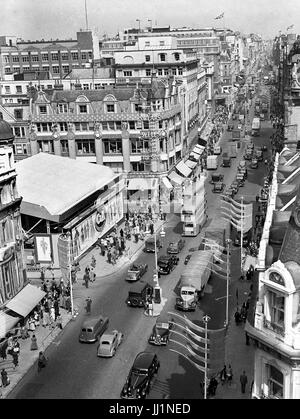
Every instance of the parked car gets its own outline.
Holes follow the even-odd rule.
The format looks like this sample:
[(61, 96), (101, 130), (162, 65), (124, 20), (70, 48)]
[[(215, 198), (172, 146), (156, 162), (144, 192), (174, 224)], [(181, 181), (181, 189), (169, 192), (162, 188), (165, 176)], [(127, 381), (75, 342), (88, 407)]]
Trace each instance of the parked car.
[(246, 151), (246, 153), (244, 155), (244, 159), (247, 160), (251, 160), (252, 159), (252, 155), (253, 155), (252, 151)]
[(114, 330), (106, 333), (101, 336), (97, 350), (97, 356), (100, 357), (113, 357), (115, 354), (117, 349), (121, 343), (123, 339), (123, 335), (122, 333), (117, 331), (118, 330)]
[(169, 340), (170, 331), (172, 328), (172, 322), (169, 322), (168, 319), (164, 319), (163, 317), (159, 317), (156, 321), (156, 323), (153, 327), (151, 334), (148, 340), (149, 343), (158, 346), (167, 345), (167, 344)]
[(258, 160), (256, 159), (252, 159), (250, 165), (250, 167), (254, 169), (258, 168)]
[(212, 174), (211, 181), (210, 183), (213, 184), (217, 182), (222, 182), (224, 178), (224, 175), (219, 173), (214, 173), (216, 174)]
[(128, 297), (126, 301), (128, 306), (135, 307), (146, 307), (146, 303), (152, 298), (153, 292), (153, 288), (150, 284), (140, 281), (140, 282), (136, 284), (131, 288), (130, 289), (128, 293)]
[(190, 254), (186, 256), (184, 261), (184, 265), (187, 265), (192, 255)]
[(160, 365), (158, 358), (156, 354), (151, 352), (142, 352), (137, 355), (135, 359), (132, 367), (129, 373), (124, 386), (121, 392), (121, 398), (132, 399), (136, 399), (145, 398), (148, 393), (149, 393), (150, 389), (151, 382), (154, 377), (154, 375), (158, 372)]
[(157, 262), (158, 268), (158, 272), (161, 274), (169, 274), (174, 268), (178, 263), (179, 258), (175, 258), (177, 257), (174, 255), (160, 255)]
[(261, 150), (255, 150), (255, 158), (259, 161), (263, 161), (263, 151)]
[(235, 194), (235, 190), (234, 190), (231, 186), (227, 187), (223, 193), (223, 194), (226, 200), (226, 197), (233, 198)]
[(222, 182), (216, 182), (215, 184), (214, 182), (213, 190), (211, 190), (215, 193), (219, 193), (223, 192), (224, 188), (225, 188), (225, 184)]
[[(144, 251), (147, 252), (155, 253), (155, 240), (154, 236), (151, 236), (146, 239), (145, 244)], [(162, 245), (159, 238), (157, 236), (156, 238), (156, 245), (157, 249), (158, 249), (162, 247)]]
[(183, 249), (185, 244), (185, 240), (181, 239), (177, 240), (179, 241), (174, 242), (170, 242), (167, 249), (167, 253), (170, 253), (177, 254)]
[(230, 187), (234, 192), (235, 195), (237, 193), (239, 189), (239, 185), (237, 181), (234, 181), (230, 186)]
[(129, 267), (128, 272), (126, 278), (127, 281), (131, 281), (130, 282), (139, 280), (147, 271), (148, 269), (148, 265), (146, 264), (138, 264), (134, 263)]
[(94, 317), (84, 321), (82, 325), (79, 337), (79, 341), (83, 343), (93, 343), (97, 341), (98, 337), (102, 335), (107, 328), (109, 323), (109, 321), (108, 317), (103, 316), (99, 315), (101, 316)]
[(236, 181), (238, 182), (239, 187), (243, 187), (245, 182), (244, 179), (244, 175), (241, 173), (237, 173), (236, 177)]

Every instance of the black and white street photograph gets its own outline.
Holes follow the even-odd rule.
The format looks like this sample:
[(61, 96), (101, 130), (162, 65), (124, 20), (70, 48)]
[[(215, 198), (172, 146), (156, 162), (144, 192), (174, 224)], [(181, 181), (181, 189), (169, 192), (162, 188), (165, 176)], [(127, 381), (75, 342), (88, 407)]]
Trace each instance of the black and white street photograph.
[(206, 399), (300, 399), (300, 5), (298, 0), (151, 0), (0, 0), (1, 18), (0, 53), (0, 399), (96, 400), (104, 403), (102, 413), (135, 416), (198, 413)]

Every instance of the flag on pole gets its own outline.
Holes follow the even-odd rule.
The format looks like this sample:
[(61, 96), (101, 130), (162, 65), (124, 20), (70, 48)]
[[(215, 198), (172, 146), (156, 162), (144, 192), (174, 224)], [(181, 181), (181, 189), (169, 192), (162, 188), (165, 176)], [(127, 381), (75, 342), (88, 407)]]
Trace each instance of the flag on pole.
[(224, 12), (216, 17), (215, 16), (215, 20), (222, 19), (224, 16)]
[(288, 26), (286, 30), (288, 31), (288, 30), (293, 28), (294, 26), (294, 24), (293, 24), (289, 26)]
[(252, 228), (253, 208), (253, 203), (247, 204), (242, 205), (238, 202), (227, 196), (226, 199), (223, 199), (221, 205), (221, 212), (223, 217), (229, 220), (234, 227), (240, 232), (243, 228), (244, 233), (248, 232)]

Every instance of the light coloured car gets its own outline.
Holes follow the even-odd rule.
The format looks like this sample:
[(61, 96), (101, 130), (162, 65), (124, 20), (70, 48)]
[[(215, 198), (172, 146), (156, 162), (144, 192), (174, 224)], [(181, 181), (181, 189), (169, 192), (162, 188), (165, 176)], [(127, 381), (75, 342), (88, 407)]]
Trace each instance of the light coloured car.
[(118, 330), (113, 330), (113, 331), (103, 334), (100, 339), (97, 351), (97, 356), (100, 357), (113, 357), (115, 354), (117, 349), (121, 343), (123, 339), (123, 335), (122, 333), (117, 331)]

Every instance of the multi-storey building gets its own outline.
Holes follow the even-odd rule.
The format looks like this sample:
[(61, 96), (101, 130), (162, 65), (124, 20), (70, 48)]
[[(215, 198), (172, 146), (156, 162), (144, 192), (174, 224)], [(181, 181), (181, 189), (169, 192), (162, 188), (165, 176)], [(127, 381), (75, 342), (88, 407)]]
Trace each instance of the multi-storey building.
[[(173, 79), (182, 83), (182, 106), (184, 115), (183, 119), (185, 122), (185, 130), (184, 134), (187, 134), (196, 121), (203, 122), (203, 118), (206, 116), (205, 101), (206, 88), (205, 73), (199, 64), (199, 60), (196, 53), (190, 50), (185, 50), (178, 48), (178, 38), (170, 36), (153, 36), (151, 37), (139, 37), (135, 45), (125, 48), (125, 51), (119, 52), (115, 52), (114, 56), (115, 60), (116, 78), (116, 84), (130, 84), (142, 81), (150, 83), (154, 70), (157, 77), (162, 80), (166, 80), (171, 76)], [(199, 112), (202, 119), (199, 119)]]
[[(1, 308), (6, 307), (16, 295), (24, 287), (26, 280), (25, 271), (23, 261), (24, 251), (22, 230), (20, 212), (21, 198), (18, 194), (16, 186), (16, 178), (17, 174), (15, 168), (12, 146), (13, 138), (13, 132), (9, 125), (4, 121), (0, 119), (0, 304)], [(0, 311), (0, 338), (12, 327), (19, 321), (19, 317), (10, 316), (7, 307), (4, 311)]]
[(99, 41), (96, 35), (91, 31), (78, 31), (76, 40), (59, 40), (59, 39), (47, 41), (43, 40), (31, 41), (26, 41), (12, 37), (4, 36), (0, 37), (0, 69), (1, 79), (4, 80), (6, 76), (16, 73), (24, 73), (29, 71), (37, 73), (44, 72), (49, 73), (51, 78), (61, 78), (69, 73), (74, 68), (89, 66), (94, 63), (100, 58), (99, 49)]
[[(29, 136), (32, 155), (42, 151), (86, 160), (92, 162), (106, 165), (120, 172), (149, 172), (153, 167), (154, 158), (151, 164), (145, 157), (154, 147), (159, 155), (155, 171), (167, 172), (182, 155), (184, 145), (182, 133), (182, 110), (179, 99), (179, 87), (176, 82), (170, 83), (154, 79), (151, 84), (140, 88), (131, 87), (121, 88), (108, 88), (100, 90), (87, 90), (55, 91), (50, 95), (40, 90), (32, 104), (32, 110), (30, 132)], [(148, 133), (150, 124), (157, 132), (155, 139), (150, 139)], [(152, 114), (156, 119), (152, 121)], [(149, 94), (151, 98), (149, 103)]]

